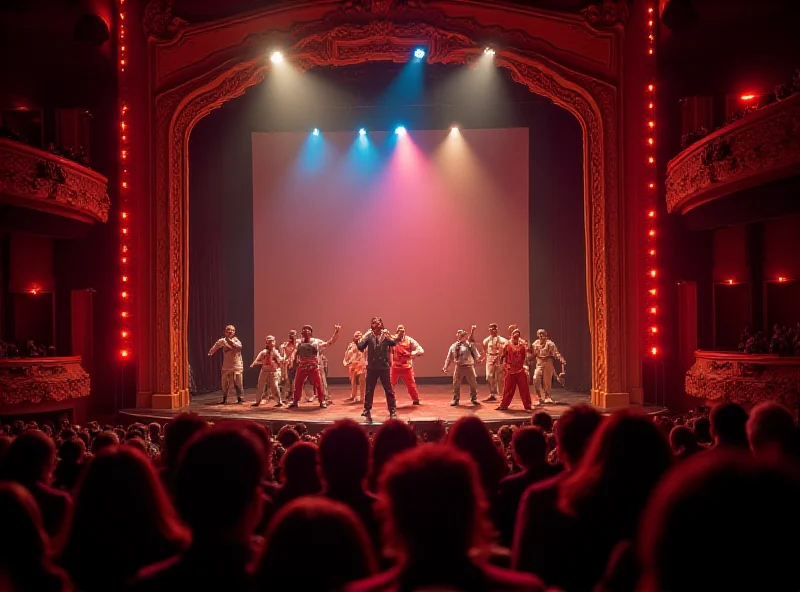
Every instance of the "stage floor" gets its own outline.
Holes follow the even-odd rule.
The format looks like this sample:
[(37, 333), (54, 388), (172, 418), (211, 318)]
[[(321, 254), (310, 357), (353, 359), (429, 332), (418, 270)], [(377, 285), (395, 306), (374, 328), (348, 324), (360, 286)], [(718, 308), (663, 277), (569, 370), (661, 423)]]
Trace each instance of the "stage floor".
[[(348, 418), (366, 424), (362, 415), (363, 403), (343, 402), (350, 394), (348, 385), (331, 384), (329, 388), (334, 402), (325, 409), (320, 409), (317, 403), (307, 403), (304, 397), (297, 409), (274, 408), (274, 402), (263, 403), (257, 408), (251, 406), (255, 399), (255, 389), (246, 389), (245, 403), (237, 404), (233, 393), (225, 406), (221, 404), (221, 392), (217, 392), (194, 396), (187, 408), (172, 410), (148, 409), (124, 409), (119, 412), (132, 421), (136, 419), (144, 421), (168, 420), (178, 413), (188, 411), (195, 412), (209, 421), (216, 422), (234, 419), (245, 419), (267, 424), (276, 429), (286, 424), (304, 423), (312, 433), (339, 419)], [(529, 422), (532, 414), (524, 410), (517, 394), (508, 411), (496, 411), (499, 402), (482, 402), (488, 395), (485, 385), (479, 391), (480, 405), (472, 405), (469, 400), (469, 389), (462, 386), (461, 405), (451, 408), (452, 392), (450, 384), (419, 384), (421, 405), (415, 407), (401, 384), (398, 390), (397, 413), (399, 419), (416, 423), (443, 421), (449, 424), (464, 416), (475, 415), (485, 421), (493, 429), (506, 424), (519, 424)], [(538, 406), (534, 410), (544, 410), (556, 419), (570, 404), (590, 402), (589, 394), (554, 388), (552, 393), (555, 404)], [(376, 391), (372, 409), (373, 425), (377, 425), (388, 419), (385, 397), (380, 387)], [(665, 411), (664, 407), (647, 406), (643, 409), (648, 413), (655, 414)]]

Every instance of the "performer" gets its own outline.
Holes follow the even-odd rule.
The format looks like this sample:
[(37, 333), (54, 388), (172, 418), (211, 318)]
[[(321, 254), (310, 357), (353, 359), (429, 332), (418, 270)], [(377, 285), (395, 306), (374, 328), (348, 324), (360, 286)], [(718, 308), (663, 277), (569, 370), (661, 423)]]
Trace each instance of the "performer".
[(378, 317), (374, 317), (371, 322), (371, 330), (364, 335), (357, 345), (359, 351), (367, 351), (367, 362), (365, 396), (364, 400), (365, 404), (362, 414), (368, 422), (372, 423), (371, 410), (374, 396), (374, 392), (378, 379), (382, 384), (386, 397), (390, 418), (396, 419), (396, 398), (390, 379), (390, 348), (397, 345), (397, 341), (391, 338), (389, 331), (385, 329), (382, 319)]
[(499, 388), (503, 388), (504, 382), (504, 369), (501, 360), (502, 351), (508, 340), (498, 334), (498, 328), (496, 323), (489, 324), (489, 336), (483, 340), (484, 352), (486, 363), (486, 376), (489, 387), (490, 395), (485, 401), (496, 401)]
[[(312, 338), (312, 342), (316, 343), (319, 347), (319, 360), (320, 374), (323, 391), (325, 395), (326, 404), (333, 404), (327, 382), (328, 370), (328, 360), (324, 352), (326, 348), (335, 343), (338, 339), (339, 329), (335, 329), (333, 336), (327, 342), (316, 338)], [(314, 398), (314, 392), (307, 382), (304, 389), (308, 402), (313, 402)]]
[(261, 364), (256, 394), (256, 401), (251, 406), (258, 407), (263, 399), (266, 391), (268, 393), (267, 400), (271, 400), (274, 395), (277, 399), (276, 407), (283, 407), (280, 385), (281, 379), (281, 370), (284, 360), (278, 351), (275, 347), (276, 340), (274, 336), (270, 335), (265, 338), (265, 349), (261, 350), (251, 365), (251, 369)]
[(318, 399), (320, 408), (328, 408), (325, 399), (325, 392), (322, 386), (322, 378), (320, 368), (320, 351), (336, 341), (341, 326), (336, 324), (333, 336), (327, 342), (312, 337), (313, 329), (310, 325), (304, 325), (301, 330), (302, 341), (298, 344), (295, 354), (295, 360), (296, 372), (294, 382), (294, 391), (293, 400), (289, 407), (297, 407), (302, 395), (304, 383), (309, 380)]
[(415, 379), (413, 365), (413, 359), (424, 354), (424, 349), (420, 346), (418, 342), (406, 334), (404, 325), (398, 325), (397, 330), (397, 334), (392, 338), (397, 341), (397, 345), (393, 347), (392, 356), (392, 364), (390, 374), (391, 384), (393, 388), (397, 386), (398, 380), (402, 378), (406, 386), (408, 393), (412, 399), (413, 405), (420, 405), (419, 394)]
[(229, 324), (225, 329), (225, 336), (217, 340), (207, 355), (211, 356), (221, 348), (223, 352), (223, 358), (221, 382), (223, 397), (222, 404), (226, 404), (229, 390), (233, 385), (237, 395), (237, 403), (243, 403), (243, 371), (242, 344), (240, 340), (235, 337), (235, 327)]
[(497, 409), (502, 411), (507, 410), (512, 400), (517, 387), (519, 388), (521, 400), (526, 411), (532, 411), (530, 392), (527, 378), (524, 368), (528, 350), (526, 343), (521, 339), (519, 329), (513, 329), (511, 340), (504, 345), (500, 358), (501, 363), (503, 363), (505, 371), (503, 397), (501, 402)]
[(296, 329), (290, 329), (287, 341), (281, 344), (279, 353), (284, 360), (281, 370), (283, 385), (283, 400), (288, 401), (293, 398), (294, 380), (296, 372), (295, 359), (296, 350), (298, 343)]
[(348, 346), (344, 354), (343, 365), (348, 368), (351, 388), (351, 396), (344, 401), (348, 402), (361, 402), (365, 392), (366, 353), (358, 350), (358, 343), (362, 339), (363, 335), (361, 331), (356, 331), (351, 342)]
[(476, 361), (480, 361), (479, 353), (474, 342), (469, 342), (467, 332), (463, 330), (457, 330), (457, 342), (450, 346), (443, 369), (444, 374), (448, 374), (451, 365), (455, 362), (455, 369), (453, 373), (453, 399), (451, 406), (459, 405), (462, 378), (466, 378), (470, 388), (470, 395), (472, 404), (479, 404), (477, 390), (477, 377), (474, 366)]
[[(531, 355), (535, 358), (535, 367), (533, 379), (534, 384), (534, 388), (540, 403), (545, 403), (550, 404), (554, 402), (551, 396), (552, 379), (555, 372), (553, 360), (558, 359), (562, 365), (562, 370), (565, 366), (566, 362), (554, 342), (549, 340), (547, 333), (544, 329), (539, 329), (537, 332), (538, 339), (531, 344), (530, 351)], [(542, 398), (542, 390), (544, 394), (544, 398)]]

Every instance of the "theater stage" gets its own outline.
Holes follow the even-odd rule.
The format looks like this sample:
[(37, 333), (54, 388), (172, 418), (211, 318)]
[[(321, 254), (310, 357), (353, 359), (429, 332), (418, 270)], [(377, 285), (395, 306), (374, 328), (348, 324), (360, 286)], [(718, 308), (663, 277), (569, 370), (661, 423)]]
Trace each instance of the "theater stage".
[[(367, 425), (362, 416), (363, 403), (343, 402), (349, 395), (349, 386), (342, 384), (330, 384), (334, 404), (325, 409), (320, 409), (316, 403), (308, 403), (303, 399), (298, 409), (274, 408), (274, 402), (264, 403), (258, 408), (250, 407), (255, 399), (255, 389), (246, 389), (245, 404), (235, 404), (235, 394), (229, 397), (229, 403), (221, 405), (221, 392), (216, 392), (194, 396), (188, 407), (174, 410), (148, 409), (124, 409), (119, 412), (125, 417), (124, 421), (167, 421), (178, 413), (188, 411), (196, 413), (209, 421), (220, 422), (230, 419), (246, 419), (270, 425), (275, 430), (286, 424), (304, 423), (312, 433), (339, 419), (350, 418)], [(462, 388), (461, 406), (451, 408), (452, 392), (450, 384), (419, 384), (421, 405), (414, 406), (401, 383), (398, 393), (397, 415), (399, 419), (419, 424), (443, 421), (448, 424), (468, 415), (476, 415), (494, 429), (507, 424), (522, 424), (530, 421), (531, 414), (524, 411), (517, 395), (508, 411), (496, 411), (497, 402), (482, 402), (488, 395), (485, 384), (479, 391), (480, 406), (469, 403), (469, 392), (465, 384)], [(553, 398), (557, 403), (536, 407), (556, 418), (571, 404), (590, 402), (589, 394), (562, 389), (553, 389)], [(373, 406), (373, 425), (377, 426), (388, 418), (388, 412), (382, 390), (378, 386)], [(664, 413), (665, 407), (647, 406), (643, 409), (649, 414)]]

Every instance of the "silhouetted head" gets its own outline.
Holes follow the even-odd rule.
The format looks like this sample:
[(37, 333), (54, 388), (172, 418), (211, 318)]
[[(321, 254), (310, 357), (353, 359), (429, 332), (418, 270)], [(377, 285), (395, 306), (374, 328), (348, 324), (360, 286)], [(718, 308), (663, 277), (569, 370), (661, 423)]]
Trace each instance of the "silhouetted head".
[(7, 452), (2, 468), (2, 479), (14, 481), (26, 486), (30, 486), (37, 483), (49, 484), (54, 466), (55, 458), (55, 446), (52, 440), (42, 432), (37, 430), (28, 430), (17, 436), (12, 442)]
[(525, 469), (546, 464), (547, 462), (547, 441), (546, 436), (543, 430), (537, 426), (522, 426), (515, 431), (512, 443), (512, 448), (516, 464)]
[(790, 459), (797, 459), (798, 447), (798, 432), (794, 417), (789, 409), (777, 402), (768, 401), (757, 404), (752, 410), (746, 426), (746, 430), (751, 449), (755, 457), (762, 460), (769, 460), (778, 461)]
[(207, 422), (194, 413), (180, 413), (164, 427), (164, 439), (161, 457), (162, 462), (169, 467), (174, 467), (183, 449), (188, 441), (196, 434), (208, 427)]
[(740, 405), (732, 402), (723, 402), (714, 406), (710, 413), (710, 431), (716, 445), (738, 447), (747, 449), (749, 445), (747, 438), (746, 429), (748, 414)]
[(545, 411), (538, 411), (532, 415), (531, 424), (540, 428), (545, 432), (552, 432), (554, 423), (551, 415)]
[(372, 452), (372, 474), (371, 483), (375, 486), (385, 465), (395, 456), (404, 451), (417, 445), (417, 437), (411, 426), (404, 422), (394, 419), (390, 419), (381, 425), (374, 437)]
[(367, 474), (369, 463), (369, 442), (367, 434), (361, 425), (350, 419), (338, 420), (332, 425), (324, 430), (321, 437), (318, 450), (321, 474), (327, 488), (360, 488)]
[(601, 423), (603, 418), (595, 408), (587, 404), (577, 404), (569, 407), (559, 418), (554, 427), (558, 458), (568, 469), (574, 468), (582, 458), (588, 443)]
[(475, 416), (469, 416), (458, 419), (450, 430), (448, 440), (451, 445), (467, 453), (477, 465), (481, 482), (487, 492), (494, 492), (500, 480), (506, 473), (506, 460), (492, 440), (491, 434), (483, 421)]

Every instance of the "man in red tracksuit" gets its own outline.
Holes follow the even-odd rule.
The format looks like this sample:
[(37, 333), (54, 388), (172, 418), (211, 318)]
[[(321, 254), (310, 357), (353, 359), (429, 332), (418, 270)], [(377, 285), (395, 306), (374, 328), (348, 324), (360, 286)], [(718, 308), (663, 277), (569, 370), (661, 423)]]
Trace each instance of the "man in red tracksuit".
[(398, 342), (392, 349), (392, 365), (390, 371), (390, 381), (394, 388), (402, 377), (408, 392), (411, 397), (414, 405), (420, 405), (419, 394), (415, 379), (413, 365), (413, 358), (420, 356), (425, 352), (418, 342), (406, 334), (404, 325), (397, 326), (397, 335), (393, 338)]
[(313, 328), (309, 325), (304, 325), (301, 330), (301, 340), (296, 349), (295, 355), (296, 375), (295, 373), (293, 402), (287, 407), (292, 408), (297, 407), (301, 398), (305, 381), (309, 380), (318, 399), (320, 408), (327, 408), (324, 391), (320, 372), (319, 361), (320, 346), (312, 337)]
[(520, 330), (515, 328), (512, 332), (511, 340), (502, 349), (501, 359), (505, 366), (505, 372), (503, 396), (501, 403), (497, 410), (507, 410), (518, 386), (525, 411), (532, 411), (528, 379), (525, 368), (528, 352), (527, 344), (520, 337)]

